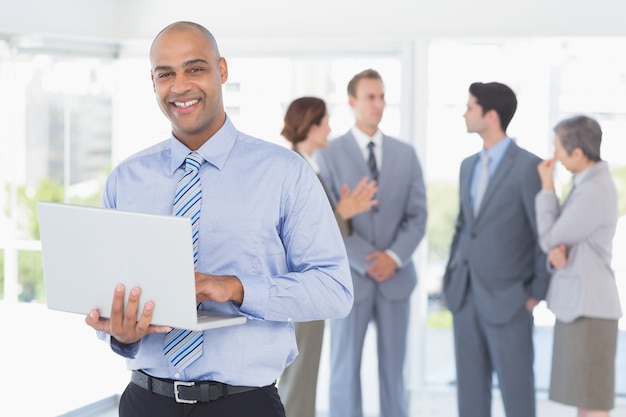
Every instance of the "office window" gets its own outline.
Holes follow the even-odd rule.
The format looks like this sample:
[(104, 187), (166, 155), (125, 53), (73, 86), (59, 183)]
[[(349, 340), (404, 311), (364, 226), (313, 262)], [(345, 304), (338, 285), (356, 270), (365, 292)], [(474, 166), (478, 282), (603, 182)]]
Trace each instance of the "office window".
[[(99, 204), (103, 178), (111, 167), (112, 83), (111, 63), (107, 60), (88, 58), (70, 58), (39, 54), (18, 54), (0, 60), (2, 83), (9, 86), (11, 100), (5, 100), (0, 111), (6, 110), (8, 139), (2, 143), (2, 154), (12, 157), (6, 158), (2, 175), (4, 209), (2, 215), (2, 224), (13, 233), (4, 236), (14, 239), (16, 246), (23, 249), (39, 238), (36, 204), (39, 200), (65, 201), (84, 204)], [(33, 267), (35, 260), (25, 255), (18, 258), (20, 281), (17, 297), (23, 301), (45, 302), (41, 269)]]
[(381, 127), (386, 133), (397, 136), (400, 130), (399, 110), (401, 89), (399, 83), (401, 69), (399, 60), (391, 58), (298, 58), (279, 57), (273, 58), (248, 58), (235, 56), (227, 57), (229, 65), (229, 79), (224, 89), (224, 100), (228, 112), (240, 130), (267, 140), (287, 146), (286, 140), (280, 136), (283, 124), (283, 117), (288, 105), (293, 99), (306, 95), (318, 96), (326, 101), (330, 115), (331, 137), (343, 134), (353, 125), (353, 115), (347, 103), (346, 87), (350, 78), (359, 71), (370, 67), (380, 71), (386, 86), (387, 107)]
[(4, 283), (5, 279), (4, 268), (4, 250), (0, 250), (0, 300), (4, 299)]
[[(426, 41), (427, 54), (411, 54), (412, 42), (367, 53), (361, 44), (345, 45), (343, 49), (314, 47), (307, 53), (308, 44), (298, 51), (248, 51), (222, 47), (229, 64), (230, 78), (223, 91), (227, 112), (240, 130), (287, 147), (280, 133), (288, 102), (302, 95), (316, 95), (326, 100), (330, 111), (331, 138), (347, 132), (353, 121), (345, 88), (350, 77), (365, 68), (376, 68), (385, 80), (387, 105), (381, 129), (425, 150), (418, 155), (426, 172), (429, 212), (426, 258), (419, 260), (421, 296), (426, 316), (411, 326), (425, 326), (410, 343), (422, 346), (420, 382), (426, 385), (454, 386), (454, 362), (450, 316), (440, 302), (441, 281), (458, 206), (458, 169), (462, 158), (480, 150), (481, 139), (466, 133), (463, 117), (470, 82), (498, 80), (510, 84), (518, 94), (520, 105), (508, 131), (520, 144), (544, 158), (552, 153), (552, 126), (562, 118), (581, 111), (598, 118), (605, 132), (603, 155), (612, 167), (621, 197), (621, 212), (626, 213), (626, 159), (621, 142), (626, 133), (626, 55), (615, 53), (626, 47), (624, 39), (521, 39), (443, 40)], [(45, 317), (44, 327), (63, 326), (43, 334), (45, 344), (58, 339), (60, 333), (74, 338), (72, 349), (55, 345), (32, 363), (44, 375), (55, 375), (40, 414), (56, 415), (120, 392), (128, 380), (122, 359), (112, 354), (82, 322), (82, 317), (45, 310), (35, 202), (46, 199), (99, 206), (104, 179), (112, 167), (137, 150), (168, 138), (171, 128), (156, 103), (149, 76), (147, 57), (123, 56), (119, 58), (15, 52), (0, 39), (0, 79), (10, 100), (0, 101), (4, 135), (0, 139), (0, 309), (7, 308), (6, 300), (19, 301), (20, 326), (2, 311), (0, 323), (23, 333), (23, 325), (42, 326), (39, 317)], [(544, 349), (536, 351), (537, 389), (544, 390), (548, 382), (552, 316), (543, 304), (534, 315)], [(102, 376), (102, 384), (69, 399), (64, 390), (85, 377), (87, 368)], [(364, 410), (376, 414), (378, 403), (376, 375), (364, 374)], [(5, 345), (0, 350), (0, 363), (12, 376), (21, 374), (8, 359), (26, 353)], [(626, 298), (626, 265), (615, 255), (614, 263), (623, 302)], [(614, 247), (617, 255), (626, 247), (625, 221), (621, 220)], [(418, 137), (407, 119), (415, 116), (426, 124), (425, 137)], [(617, 372), (617, 394), (626, 395), (626, 372)], [(79, 361), (68, 368), (85, 350), (93, 353), (97, 363)], [(364, 363), (374, 361), (375, 347), (365, 346)], [(43, 340), (24, 334), (26, 346), (37, 346)], [(560, 168), (559, 184), (565, 188), (571, 176)], [(617, 364), (623, 371), (626, 353), (621, 343)], [(326, 389), (317, 390), (322, 411), (326, 405)], [(619, 321), (622, 339), (626, 328), (625, 319)], [(419, 85), (427, 85), (427, 91), (414, 91)], [(423, 64), (425, 59), (426, 72), (414, 71)], [(416, 82), (415, 73), (427, 78)], [(14, 380), (19, 387), (28, 382)], [(329, 376), (321, 370), (320, 379)]]
[[(115, 60), (37, 54), (16, 54), (0, 57), (0, 81), (11, 86), (13, 99), (9, 110), (5, 101), (0, 108), (11, 115), (8, 130), (13, 140), (0, 139), (0, 152), (3, 190), (0, 201), (5, 209), (0, 214), (1, 237), (0, 242), (0, 259), (3, 296), (18, 304), (0, 303), (0, 309), (8, 309), (1, 324), (8, 326), (19, 326), (27, 348), (19, 352), (8, 346), (3, 347), (1, 357), (8, 358), (18, 355), (36, 356), (40, 359), (31, 363), (46, 375), (55, 375), (55, 384), (49, 384), (50, 401), (42, 401), (40, 414), (58, 415), (121, 392), (128, 380), (122, 358), (113, 354), (83, 322), (82, 316), (46, 310), (36, 205), (39, 200), (65, 201), (78, 204), (99, 205), (104, 179), (112, 167), (135, 151), (165, 139), (171, 134), (169, 124), (157, 106), (149, 76), (149, 62), (145, 58), (125, 57)], [(400, 64), (398, 59), (383, 56), (347, 58), (348, 54), (335, 58), (276, 56), (263, 57), (239, 54), (229, 57), (230, 79), (224, 87), (224, 104), (235, 125), (245, 132), (286, 146), (286, 141), (280, 136), (284, 113), (289, 102), (300, 95), (315, 95), (325, 99), (329, 106), (333, 134), (338, 135), (348, 130), (353, 121), (345, 89), (349, 78), (358, 71), (371, 67), (380, 71), (386, 82), (388, 107), (383, 128), (390, 134), (397, 135), (400, 129)], [(46, 334), (32, 335), (20, 327), (31, 327), (42, 316), (43, 324), (55, 322), (55, 334), (63, 334), (66, 342), (37, 355), (34, 347), (52, 341)], [(103, 382), (97, 386), (89, 386), (90, 392), (68, 398), (63, 392), (77, 380), (86, 380), (86, 369), (95, 370)], [(96, 362), (79, 365), (86, 350)], [(7, 320), (16, 310), (23, 320), (19, 323)], [(19, 374), (13, 362), (4, 364), (11, 374)], [(54, 397), (54, 407), (48, 406)]]
[[(0, 257), (0, 325), (9, 333), (17, 336), (19, 343), (4, 343), (0, 349), (0, 365), (18, 386), (26, 386), (34, 374), (39, 375), (40, 382), (48, 387), (34, 404), (28, 394), (13, 393), (13, 402), (28, 404), (32, 413), (43, 416), (55, 416), (111, 395), (122, 386), (116, 376), (107, 374), (114, 368), (109, 362), (118, 359), (111, 355), (106, 345), (97, 340), (93, 331), (85, 326), (81, 316), (50, 311), (46, 308), (37, 212), (37, 201), (63, 201), (98, 206), (104, 177), (111, 168), (114, 82), (111, 59), (37, 50), (29, 52), (16, 47), (4, 49), (0, 48), (0, 78), (6, 99), (0, 102), (3, 133), (0, 137)], [(0, 405), (0, 415), (11, 414), (9, 410)], [(123, 364), (116, 364), (119, 374), (124, 372)], [(96, 383), (82, 384), (76, 382), (88, 380)], [(68, 396), (68, 386), (76, 392)], [(83, 363), (88, 356), (93, 363)], [(25, 362), (30, 372), (24, 372)], [(90, 271), (84, 271), (87, 279)]]
[[(429, 75), (427, 154), (428, 195), (430, 207), (429, 232), (429, 266), (425, 283), (429, 296), (426, 337), (425, 383), (449, 386), (455, 384), (454, 355), (451, 337), (451, 315), (441, 303), (441, 282), (458, 208), (458, 173), (462, 159), (480, 150), (483, 142), (477, 134), (467, 134), (463, 118), (470, 84), (476, 81), (501, 81), (512, 87), (518, 96), (518, 110), (507, 131), (522, 146), (545, 159), (553, 154), (553, 126), (563, 118), (582, 112), (598, 119), (603, 129), (602, 156), (611, 166), (620, 194), (621, 215), (614, 247), (614, 266), (622, 303), (626, 306), (626, 276), (621, 254), (626, 248), (625, 211), (626, 204), (625, 183), (626, 155), (622, 151), (626, 128), (626, 58), (612, 51), (624, 49), (626, 42), (622, 39), (582, 39), (531, 39), (466, 41), (452, 40), (433, 41), (429, 48)], [(553, 315), (542, 302), (535, 311), (536, 388), (541, 391), (547, 389), (549, 382), (552, 338)], [(571, 174), (559, 165), (557, 172), (557, 184), (560, 192), (570, 186)], [(617, 372), (617, 393), (626, 396), (626, 380)], [(622, 346), (618, 353), (618, 369), (626, 368), (626, 350)], [(621, 338), (626, 332), (626, 319), (620, 320)]]

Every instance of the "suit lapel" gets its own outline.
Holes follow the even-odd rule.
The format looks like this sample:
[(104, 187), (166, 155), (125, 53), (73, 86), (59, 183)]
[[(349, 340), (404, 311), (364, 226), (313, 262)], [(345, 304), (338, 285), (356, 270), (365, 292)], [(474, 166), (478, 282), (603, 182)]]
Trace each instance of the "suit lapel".
[[(394, 156), (394, 150), (393, 146), (389, 146), (389, 142), (384, 134), (381, 141), (382, 153), (382, 161), (378, 163), (378, 167), (379, 173), (378, 183), (381, 184), (384, 180), (389, 178), (393, 178), (393, 175), (389, 174), (389, 171), (394, 169), (394, 162), (396, 159)], [(386, 167), (382, 169), (381, 167)], [(368, 171), (369, 173), (369, 166)]]
[(465, 213), (466, 223), (471, 224), (474, 219), (473, 209), (471, 199), (471, 186), (474, 167), (480, 155), (477, 153), (463, 164), (461, 168), (462, 170), (460, 177), (462, 182), (460, 190), (460, 196), (461, 204)]
[(490, 179), (481, 204), (481, 208), (478, 213), (475, 219), (479, 219), (481, 215), (489, 205), (490, 201), (502, 182), (508, 175), (512, 169), (514, 160), (519, 148), (512, 140), (505, 153), (496, 170)]
[(363, 152), (360, 148), (356, 140), (350, 131), (346, 136), (350, 139), (345, 142), (346, 150), (347, 150), (346, 154), (349, 155), (350, 163), (354, 165), (355, 171), (360, 173), (359, 179), (365, 176), (371, 177), (371, 175), (363, 154)]

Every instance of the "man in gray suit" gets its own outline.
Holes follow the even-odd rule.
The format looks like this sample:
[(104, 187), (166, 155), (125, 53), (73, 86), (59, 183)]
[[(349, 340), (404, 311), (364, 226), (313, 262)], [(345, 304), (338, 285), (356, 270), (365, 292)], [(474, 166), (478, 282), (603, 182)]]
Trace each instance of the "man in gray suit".
[(424, 181), (421, 168), (414, 148), (408, 144), (383, 134), (378, 127), (383, 115), (385, 104), (383, 81), (378, 72), (370, 69), (356, 74), (348, 84), (349, 103), (355, 114), (355, 126), (346, 134), (330, 142), (328, 148), (319, 151), (318, 159), (322, 176), (331, 190), (331, 198), (338, 199), (343, 185), (347, 184), (351, 189), (367, 174), (378, 183), (377, 204), (371, 211), (352, 217), (353, 235), (344, 238), (350, 264), (355, 291), (355, 299), (351, 313), (344, 319), (331, 321), (330, 353), (331, 357), (330, 402), (330, 417), (361, 417), (362, 411), (360, 369), (364, 339), (370, 320), (376, 322), (380, 392), (380, 417), (407, 417), (407, 403), (403, 374), (409, 319), (410, 296), (417, 282), (417, 276), (411, 257), (425, 234), (427, 213)]
[(453, 312), (459, 417), (489, 417), (491, 412), (492, 373), (496, 372), (507, 417), (534, 417), (536, 413), (533, 370), (532, 309), (545, 296), (549, 280), (545, 256), (538, 245), (534, 204), (534, 198), (542, 186), (537, 171), (538, 157), (521, 148), (505, 133), (516, 110), (517, 100), (514, 92), (505, 84), (493, 83), (473, 83), (469, 89), (469, 98), (464, 116), (468, 132), (478, 133), (484, 142), (482, 151), (465, 159), (460, 167), (460, 208), (450, 252), (450, 257), (444, 277), (444, 295), (448, 308)]

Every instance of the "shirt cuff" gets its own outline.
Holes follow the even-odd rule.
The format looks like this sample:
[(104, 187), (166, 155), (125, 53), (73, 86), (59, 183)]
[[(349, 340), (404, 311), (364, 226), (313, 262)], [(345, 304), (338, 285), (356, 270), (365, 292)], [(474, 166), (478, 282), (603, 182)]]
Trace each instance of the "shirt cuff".
[(116, 353), (123, 357), (130, 359), (134, 359), (139, 349), (140, 341), (130, 344), (125, 344), (120, 342), (113, 337), (110, 337), (110, 345), (112, 350)]
[(389, 255), (395, 262), (397, 266), (397, 270), (398, 269), (402, 267), (402, 263), (400, 259), (393, 251), (388, 249), (389, 250), (385, 250), (385, 253)]

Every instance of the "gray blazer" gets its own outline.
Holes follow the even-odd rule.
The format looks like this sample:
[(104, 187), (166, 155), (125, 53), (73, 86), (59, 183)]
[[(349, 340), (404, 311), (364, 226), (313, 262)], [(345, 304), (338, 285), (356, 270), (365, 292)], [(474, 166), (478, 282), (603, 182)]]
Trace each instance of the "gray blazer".
[(574, 187), (571, 191), (564, 205), (560, 207), (554, 192), (546, 190), (539, 192), (536, 197), (537, 225), (541, 247), (547, 252), (558, 244), (566, 244), (568, 251), (568, 262), (564, 268), (555, 270), (549, 288), (547, 298), (548, 306), (561, 322), (570, 322), (581, 316), (609, 319), (619, 319), (622, 315), (619, 297), (611, 264), (612, 254), (612, 243), (618, 219), (618, 201), (617, 192), (607, 163), (601, 161), (576, 176)]
[[(334, 213), (339, 229), (341, 233), (342, 237), (349, 236), (352, 232), (352, 226), (350, 220), (344, 220), (339, 213), (336, 207), (337, 203), (332, 200), (329, 189), (321, 175), (317, 172), (317, 176), (328, 198)], [(304, 156), (299, 150), (293, 150), (300, 155), (304, 158)]]
[(516, 313), (525, 308), (525, 301), (531, 296), (542, 300), (547, 292), (549, 276), (546, 266), (546, 257), (538, 244), (535, 223), (534, 199), (541, 185), (537, 169), (539, 158), (511, 142), (489, 183), (479, 213), (474, 217), (470, 194), (470, 185), (474, 166), (480, 156), (475, 154), (462, 161), (460, 172), (460, 210), (450, 251), (450, 257), (444, 276), (444, 298), (449, 309), (454, 313), (463, 305), (470, 281), (479, 313), (484, 320), (496, 324), (509, 322)]
[[(377, 205), (375, 209), (358, 215), (352, 218), (352, 235), (344, 238), (352, 273), (355, 290), (355, 302), (362, 300), (366, 295), (378, 290), (387, 298), (393, 300), (408, 299), (417, 282), (417, 277), (411, 257), (425, 234), (427, 214), (425, 188), (422, 171), (414, 148), (400, 140), (384, 135), (382, 142), (382, 168), (378, 182)], [(347, 184), (352, 190), (364, 176), (370, 176), (369, 169), (352, 133), (348, 133), (330, 142), (328, 148), (319, 150), (316, 155), (324, 182), (328, 186), (334, 205), (340, 195), (342, 184)], [(375, 251), (382, 251), (390, 249), (400, 258), (402, 265), (393, 278), (381, 284), (366, 276), (368, 265), (365, 256)]]

